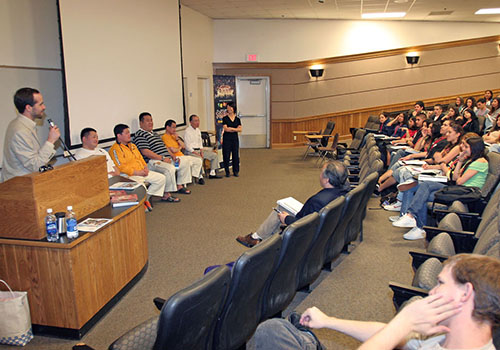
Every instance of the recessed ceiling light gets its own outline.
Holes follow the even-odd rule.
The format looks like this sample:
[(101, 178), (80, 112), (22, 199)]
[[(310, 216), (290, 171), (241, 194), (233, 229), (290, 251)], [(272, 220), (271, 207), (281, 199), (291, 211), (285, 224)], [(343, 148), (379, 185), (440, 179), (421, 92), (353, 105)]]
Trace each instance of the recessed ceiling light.
[(384, 18), (400, 18), (405, 16), (406, 14), (406, 12), (387, 12), (385, 13), (363, 13), (362, 16), (363, 19)]
[(500, 14), (500, 8), (486, 8), (482, 9), (480, 9), (474, 13), (477, 15), (486, 14)]

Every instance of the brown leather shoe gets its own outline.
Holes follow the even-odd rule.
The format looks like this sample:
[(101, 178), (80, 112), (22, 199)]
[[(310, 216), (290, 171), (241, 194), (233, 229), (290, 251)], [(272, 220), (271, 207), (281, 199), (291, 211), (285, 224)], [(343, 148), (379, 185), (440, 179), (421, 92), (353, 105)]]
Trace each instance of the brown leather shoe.
[(250, 248), (256, 245), (262, 241), (261, 239), (255, 239), (252, 237), (252, 233), (249, 234), (245, 236), (238, 236), (236, 239), (239, 243), (245, 246)]

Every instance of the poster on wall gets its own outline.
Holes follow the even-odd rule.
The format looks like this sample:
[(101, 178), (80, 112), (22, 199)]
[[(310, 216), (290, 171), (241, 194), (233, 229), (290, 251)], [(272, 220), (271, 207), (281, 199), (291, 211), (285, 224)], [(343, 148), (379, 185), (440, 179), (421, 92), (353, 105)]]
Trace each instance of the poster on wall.
[(222, 119), (227, 113), (226, 107), (228, 103), (233, 103), (236, 107), (236, 93), (235, 76), (221, 75), (214, 75), (213, 78), (214, 89), (215, 117), (216, 137), (218, 149), (221, 147), (223, 125), (222, 124)]

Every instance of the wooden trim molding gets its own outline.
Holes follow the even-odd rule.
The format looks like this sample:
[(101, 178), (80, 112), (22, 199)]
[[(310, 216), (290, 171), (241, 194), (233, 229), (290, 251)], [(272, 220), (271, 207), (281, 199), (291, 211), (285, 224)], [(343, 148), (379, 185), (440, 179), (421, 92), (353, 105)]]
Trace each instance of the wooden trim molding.
[[(408, 102), (386, 105), (382, 105), (359, 109), (291, 119), (271, 119), (272, 148), (282, 148), (297, 147), (304, 144), (305, 138), (299, 133), (294, 133), (294, 131), (312, 131), (316, 132), (324, 128), (328, 121), (334, 121), (336, 125), (333, 133), (339, 133), (341, 139), (350, 139), (350, 128), (364, 126), (370, 115), (376, 115), (382, 112), (392, 112), (413, 109), (415, 101), (408, 101)], [(447, 105), (451, 103), (456, 99), (457, 95), (427, 99), (423, 101), (426, 106), (432, 106), (436, 104), (443, 104)], [(477, 91), (461, 95), (465, 97), (471, 96), (477, 99), (484, 96), (484, 91)], [(500, 95), (500, 88), (493, 90), (494, 97)]]
[(500, 41), (500, 35), (491, 36), (433, 44), (422, 45), (379, 51), (350, 55), (341, 56), (294, 62), (277, 62), (241, 63), (213, 63), (214, 70), (219, 69), (264, 69), (268, 68), (279, 69), (286, 69), (303, 68), (315, 64), (327, 64), (349, 62), (368, 59), (386, 57), (399, 55), (414, 51), (427, 51), (465, 46), (476, 45), (498, 41)]

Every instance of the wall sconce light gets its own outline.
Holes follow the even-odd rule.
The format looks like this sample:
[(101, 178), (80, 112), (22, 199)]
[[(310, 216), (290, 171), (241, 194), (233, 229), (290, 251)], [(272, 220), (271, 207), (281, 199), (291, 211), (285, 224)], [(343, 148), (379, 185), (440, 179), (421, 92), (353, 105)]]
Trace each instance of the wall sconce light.
[(419, 57), (418, 53), (415, 53), (411, 52), (413, 53), (408, 53), (406, 56), (406, 60), (407, 64), (413, 65), (418, 63), (419, 61), (420, 55)]
[(318, 65), (314, 65), (309, 68), (309, 70), (311, 77), (315, 77), (316, 78), (322, 77), (324, 72), (324, 68), (322, 66)]

